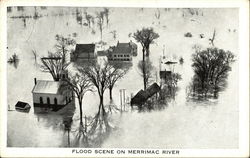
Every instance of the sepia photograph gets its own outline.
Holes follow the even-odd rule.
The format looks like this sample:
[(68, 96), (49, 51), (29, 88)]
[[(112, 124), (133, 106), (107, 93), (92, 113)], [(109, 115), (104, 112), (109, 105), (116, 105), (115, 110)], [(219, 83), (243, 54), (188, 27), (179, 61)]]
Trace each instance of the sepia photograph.
[(6, 57), (1, 64), (6, 64), (6, 93), (6, 110), (0, 113), (6, 113), (6, 148), (51, 148), (70, 149), (69, 154), (90, 149), (98, 148), (101, 152), (110, 154), (108, 149), (120, 148), (125, 149), (141, 149), (128, 151), (133, 157), (142, 154), (153, 154), (160, 149), (175, 149), (178, 155), (182, 149), (240, 149), (240, 106), (249, 106), (248, 102), (240, 105), (241, 44), (240, 39), (240, 8), (234, 7), (148, 7), (104, 6), (100, 4), (96, 6), (80, 6), (12, 5), (6, 6), (6, 35), (7, 42), (4, 48)]

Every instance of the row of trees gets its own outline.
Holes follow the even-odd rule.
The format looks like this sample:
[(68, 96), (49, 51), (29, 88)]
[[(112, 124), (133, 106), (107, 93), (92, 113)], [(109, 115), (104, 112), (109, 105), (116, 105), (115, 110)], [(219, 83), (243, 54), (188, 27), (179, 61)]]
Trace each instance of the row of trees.
[[(70, 73), (67, 80), (70, 87), (75, 93), (78, 100), (80, 111), (80, 124), (83, 125), (82, 116), (82, 101), (85, 93), (89, 91), (94, 91), (94, 88), (98, 92), (100, 103), (98, 110), (98, 114), (101, 113), (105, 116), (105, 111), (103, 101), (103, 96), (106, 89), (109, 89), (110, 93), (110, 100), (112, 100), (112, 92), (113, 88), (117, 81), (125, 75), (128, 70), (117, 64), (111, 64), (107, 62), (100, 66), (97, 62), (91, 62), (82, 67), (78, 67), (76, 74)], [(40, 58), (42, 63), (40, 67), (42, 71), (50, 73), (54, 81), (59, 81), (63, 73), (67, 72), (67, 68), (70, 64), (66, 58), (69, 51), (69, 47), (75, 44), (74, 40), (69, 38), (65, 38), (60, 35), (56, 35), (56, 40), (57, 42), (55, 46), (56, 50), (54, 53), (49, 52), (47, 57)]]
[[(95, 32), (94, 29), (95, 23), (100, 33), (100, 42), (102, 42), (103, 32), (105, 24), (106, 24), (107, 28), (109, 25), (109, 21), (110, 21), (109, 17), (110, 13), (110, 9), (108, 8), (104, 8), (103, 10), (95, 12), (95, 15), (89, 14), (86, 10), (84, 13), (84, 17), (86, 21), (85, 25), (86, 24), (90, 29), (92, 29), (93, 34)], [(76, 13), (76, 18), (79, 23), (82, 24), (82, 14), (77, 8)]]

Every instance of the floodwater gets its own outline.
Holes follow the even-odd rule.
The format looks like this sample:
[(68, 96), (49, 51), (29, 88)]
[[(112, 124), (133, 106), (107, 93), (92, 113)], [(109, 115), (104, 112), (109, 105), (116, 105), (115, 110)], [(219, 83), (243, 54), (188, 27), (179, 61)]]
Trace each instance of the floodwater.
[[(160, 36), (150, 48), (150, 58), (157, 71), (159, 70), (159, 59), (163, 52), (163, 48), (165, 44), (164, 54), (169, 58), (184, 57), (184, 64), (175, 66), (174, 71), (182, 74), (182, 79), (178, 84), (180, 89), (174, 101), (169, 104), (167, 108), (162, 111), (156, 111), (141, 113), (134, 111), (121, 114), (118, 113), (111, 115), (112, 124), (117, 127), (104, 142), (100, 147), (130, 147), (171, 148), (238, 148), (238, 62), (233, 63), (228, 79), (228, 86), (225, 91), (220, 94), (219, 99), (207, 101), (193, 101), (187, 100), (185, 90), (193, 74), (190, 60), (191, 54), (195, 51), (191, 48), (196, 44), (204, 48), (209, 46), (208, 38), (212, 38), (213, 30), (217, 31), (215, 45), (220, 48), (232, 51), (237, 57), (238, 51), (238, 9), (199, 9), (199, 15), (192, 15), (186, 10), (178, 9), (160, 10), (161, 15), (159, 19), (154, 16), (157, 9), (121, 8), (110, 8), (110, 26), (104, 28), (103, 40), (112, 46), (118, 42), (128, 42), (134, 39), (127, 35), (143, 27), (152, 27)], [(41, 72), (39, 68), (39, 57), (46, 56), (47, 52), (55, 50), (54, 46), (56, 42), (55, 35), (60, 34), (64, 36), (70, 35), (78, 43), (90, 43), (100, 41), (100, 33), (96, 27), (94, 35), (87, 26), (81, 25), (77, 22), (74, 8), (49, 7), (45, 10), (37, 10), (45, 16), (36, 19), (28, 18), (25, 25), (21, 18), (11, 18), (11, 16), (34, 15), (34, 7), (26, 7), (23, 12), (14, 10), (8, 14), (7, 26), (8, 30), (7, 53), (8, 58), (15, 53), (19, 56), (19, 63), (17, 67), (7, 64), (7, 104), (12, 110), (18, 100), (29, 103), (32, 107), (30, 113), (23, 113), (15, 111), (8, 111), (7, 140), (8, 147), (81, 147), (81, 145), (75, 145), (75, 133), (79, 124), (79, 114), (77, 102), (76, 107), (70, 106), (55, 114), (35, 114), (34, 111), (31, 91), (34, 85), (34, 78), (48, 80), (53, 80), (49, 73)], [(114, 105), (120, 106), (119, 89), (126, 89), (126, 98), (130, 97), (131, 93), (136, 94), (143, 86), (142, 79), (138, 73), (137, 64), (141, 57), (141, 47), (138, 42), (138, 56), (133, 58), (133, 65), (129, 72), (117, 83), (113, 91)], [(88, 92), (83, 99), (83, 107), (84, 115), (89, 116), (95, 115), (99, 101), (97, 93)], [(63, 121), (68, 118), (73, 118), (71, 132), (65, 131)], [(103, 8), (82, 8), (81, 10), (94, 15), (95, 11)], [(109, 103), (108, 89), (105, 93), (105, 104)], [(113, 39), (111, 31), (117, 30), (117, 39)], [(187, 32), (191, 32), (194, 37), (188, 38), (183, 36)], [(36, 62), (32, 50), (36, 51), (38, 55)], [(158, 76), (154, 76), (153, 81), (159, 82)], [(204, 34), (205, 38), (200, 38), (199, 34)], [(74, 32), (77, 36), (73, 37)]]

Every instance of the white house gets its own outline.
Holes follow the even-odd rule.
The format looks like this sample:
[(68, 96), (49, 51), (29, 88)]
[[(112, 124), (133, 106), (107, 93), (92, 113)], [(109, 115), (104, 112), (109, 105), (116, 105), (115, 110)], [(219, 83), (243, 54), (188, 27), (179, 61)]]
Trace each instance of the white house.
[(61, 80), (59, 81), (38, 80), (37, 80), (35, 79), (37, 78), (34, 79), (35, 83), (34, 87), (32, 91), (33, 97), (33, 103), (35, 108), (38, 107), (47, 111), (47, 110), (52, 111), (57, 111), (65, 106), (69, 103), (74, 99), (74, 94), (72, 90), (70, 89), (69, 88), (67, 82)]

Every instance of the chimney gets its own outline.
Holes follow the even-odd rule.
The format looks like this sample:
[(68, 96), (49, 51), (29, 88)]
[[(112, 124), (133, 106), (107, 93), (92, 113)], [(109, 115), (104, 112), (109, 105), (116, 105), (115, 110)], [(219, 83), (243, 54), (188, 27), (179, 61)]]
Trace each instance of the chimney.
[(37, 79), (35, 77), (34, 79), (34, 83), (36, 86), (37, 82)]

